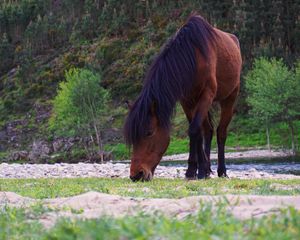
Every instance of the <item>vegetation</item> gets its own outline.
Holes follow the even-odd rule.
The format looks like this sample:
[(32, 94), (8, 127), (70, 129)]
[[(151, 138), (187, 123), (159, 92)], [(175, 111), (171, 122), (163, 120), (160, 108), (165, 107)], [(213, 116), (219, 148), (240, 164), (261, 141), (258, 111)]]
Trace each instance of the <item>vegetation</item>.
[(96, 191), (104, 193), (133, 197), (156, 198), (177, 198), (198, 195), (242, 194), (267, 195), (300, 195), (300, 179), (288, 180), (260, 179), (252, 180), (230, 179), (210, 179), (203, 181), (188, 181), (181, 179), (155, 179), (150, 182), (140, 182), (134, 183), (129, 179), (86, 178), (76, 178), (74, 179), (0, 179), (0, 191), (10, 191), (15, 192), (21, 195), (39, 199), (71, 196), (81, 194), (90, 191)]
[[(256, 148), (267, 148), (267, 140), (265, 132), (263, 127), (259, 126), (258, 123), (253, 121), (253, 118), (246, 119), (242, 119), (238, 117), (233, 120), (233, 121), (230, 127), (226, 143), (226, 151), (239, 151), (243, 149)], [(288, 125), (284, 123), (273, 123), (270, 129), (269, 133), (269, 137), (271, 140), (270, 147), (273, 149), (287, 149), (291, 148), (292, 144), (292, 140), (290, 136), (290, 131)], [(189, 150), (189, 140), (186, 133), (185, 134), (187, 128), (183, 129), (180, 129), (180, 125), (175, 125), (173, 131), (173, 136), (170, 143), (165, 155), (170, 155), (183, 153), (187, 153)], [(106, 144), (104, 148), (108, 151), (112, 151), (115, 159), (119, 160), (126, 159), (130, 159), (130, 152), (124, 143), (115, 143), (113, 144)], [(216, 139), (215, 134), (212, 141), (212, 151), (216, 151)], [(295, 121), (295, 129), (300, 129), (300, 121)], [(295, 136), (296, 141), (300, 142), (300, 133), (298, 130), (296, 137)], [(183, 132), (182, 135), (177, 136), (178, 132)]]
[[(112, 101), (107, 102), (109, 121), (98, 120), (105, 129), (119, 129), (120, 136), (126, 110), (122, 108), (118, 113), (114, 115), (113, 110), (122, 106), (123, 101), (129, 99), (134, 100), (141, 88), (143, 77), (154, 56), (163, 44), (182, 24), (192, 11), (198, 11), (211, 23), (222, 30), (236, 34), (240, 41), (244, 61), (243, 76), (252, 68), (252, 63), (255, 58), (263, 56), (267, 57), (282, 58), (282, 62), (290, 69), (299, 57), (300, 48), (298, 42), (300, 31), (298, 16), (300, 6), (298, 0), (288, 1), (267, 0), (243, 1), (220, 1), (186, 0), (180, 1), (158, 0), (121, 1), (109, 0), (57, 0), (16, 0), (0, 2), (0, 131), (5, 131), (9, 126), (21, 121), (31, 123), (18, 125), (17, 134), (6, 137), (15, 139), (14, 144), (0, 138), (0, 151), (8, 152), (17, 148), (21, 150), (28, 148), (32, 139), (43, 139), (49, 141), (59, 136), (59, 131), (54, 132), (50, 131), (47, 118), (40, 122), (40, 115), (45, 116), (43, 109), (50, 115), (59, 84), (65, 80), (65, 73), (74, 68), (81, 69), (89, 69), (93, 74), (101, 76), (101, 87), (109, 91)], [(249, 113), (250, 106), (246, 100), (248, 94), (245, 90), (245, 81), (242, 81), (241, 93), (237, 108), (237, 120), (232, 125), (232, 144), (239, 145), (239, 142), (264, 145), (265, 141), (254, 141), (250, 136), (255, 136), (254, 139), (260, 139), (265, 126), (257, 126), (251, 123), (253, 117)], [(186, 125), (183, 113), (179, 111), (174, 120), (173, 139), (177, 142), (184, 141)], [(281, 146), (278, 142), (276, 125), (271, 125), (271, 145)], [(119, 137), (110, 139), (111, 146), (122, 141)], [(299, 133), (295, 133), (295, 138), (300, 137)], [(272, 132), (276, 132), (276, 137), (272, 136)], [(285, 139), (285, 129), (282, 137)], [(72, 136), (76, 133), (69, 132)], [(179, 148), (172, 152), (178, 152)], [(93, 135), (96, 143), (97, 138)]]
[(298, 239), (300, 236), (299, 228), (300, 218), (299, 212), (293, 208), (286, 209), (277, 215), (266, 216), (259, 219), (239, 220), (234, 217), (224, 209), (224, 204), (220, 204), (217, 208), (207, 204), (202, 206), (198, 212), (191, 216), (188, 216), (183, 219), (171, 218), (158, 213), (154, 215), (139, 214), (136, 216), (128, 216), (115, 219), (108, 217), (104, 217), (99, 219), (85, 220), (63, 219), (59, 220), (53, 228), (46, 230), (38, 220), (47, 210), (39, 208), (30, 209), (30, 210), (11, 208), (7, 207), (0, 210), (0, 238), (3, 239), (104, 239), (150, 239), (154, 238), (161, 239), (209, 239), (213, 238), (222, 239)]
[(300, 101), (300, 78), (295, 74), (300, 71), (299, 65), (295, 72), (290, 71), (284, 64), (282, 60), (271, 59), (270, 61), (264, 58), (260, 58), (255, 61), (253, 70), (249, 71), (246, 77), (246, 88), (248, 91), (248, 101), (256, 120), (261, 123), (266, 125), (267, 130), (268, 146), (269, 144), (269, 127), (271, 123), (278, 122), (285, 122), (289, 126), (291, 134), (293, 151), (295, 152), (295, 131), (294, 122), (300, 115), (300, 105), (298, 104)]
[[(101, 135), (100, 128), (103, 127), (104, 117), (107, 116), (109, 95), (108, 91), (100, 86), (100, 76), (93, 74), (90, 70), (70, 69), (66, 74), (66, 82), (60, 83), (60, 88), (57, 95), (54, 100), (53, 109), (53, 114), (50, 120), (50, 128), (56, 130), (56, 132), (64, 134), (69, 134), (82, 137), (89, 137), (98, 147), (99, 153), (101, 156), (101, 162), (103, 162), (103, 145)], [(93, 136), (97, 137), (95, 142)], [(88, 148), (88, 144), (86, 144), (86, 148)]]
[[(122, 238), (139, 239), (157, 238), (182, 239), (214, 238), (255, 239), (299, 239), (299, 211), (292, 208), (282, 210), (279, 214), (245, 220), (238, 220), (225, 210), (226, 203), (224, 202), (214, 208), (209, 204), (202, 204), (199, 212), (181, 219), (164, 216), (158, 212), (152, 215), (147, 215), (137, 212), (135, 216), (129, 216), (118, 218), (104, 217), (92, 220), (80, 220), (64, 218), (58, 220), (54, 227), (47, 229), (38, 221), (57, 209), (45, 207), (38, 203), (28, 208), (12, 208), (4, 205), (0, 210), (0, 239), (7, 239), (99, 239), (118, 239)], [(0, 179), (0, 191), (13, 191), (24, 196), (40, 199), (70, 196), (90, 191), (99, 191), (104, 193), (119, 194), (123, 196), (142, 197), (177, 198), (202, 194), (221, 194), (230, 193), (237, 194), (290, 195), (299, 194), (300, 180), (266, 180), (210, 179), (203, 181), (188, 181), (177, 179), (155, 179), (151, 182), (143, 182), (133, 183), (128, 179), (112, 179), (79, 178), (75, 179)], [(71, 209), (73, 214), (80, 213)]]

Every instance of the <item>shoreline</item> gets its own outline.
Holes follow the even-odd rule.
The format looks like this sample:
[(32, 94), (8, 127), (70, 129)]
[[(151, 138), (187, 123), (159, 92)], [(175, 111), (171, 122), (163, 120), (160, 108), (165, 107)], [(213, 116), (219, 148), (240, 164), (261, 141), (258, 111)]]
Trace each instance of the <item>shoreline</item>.
[[(129, 174), (130, 160), (124, 160), (122, 161), (110, 161), (103, 164), (97, 163), (87, 163), (83, 162), (75, 163), (36, 164), (24, 163), (25, 164), (15, 163), (0, 163), (0, 179), (11, 178), (11, 179), (46, 178), (84, 178), (88, 177), (105, 178), (128, 178)], [(229, 177), (243, 179), (255, 179), (259, 178), (270, 179), (300, 179), (300, 161), (292, 162), (278, 161), (274, 163), (254, 161), (254, 159), (265, 158), (284, 158), (293, 156), (291, 151), (250, 150), (241, 152), (232, 152), (226, 153), (227, 163), (227, 172)], [(188, 154), (179, 154), (175, 155), (165, 156), (161, 162), (162, 164), (158, 165), (155, 172), (155, 178), (180, 178), (184, 179), (187, 166), (187, 162)], [(210, 176), (213, 178), (217, 177), (216, 171), (217, 167), (215, 160), (217, 159), (217, 153), (211, 154), (213, 174)], [(230, 159), (253, 159), (253, 162), (238, 163), (230, 162)], [(170, 166), (164, 165), (166, 163), (170, 163)]]
[[(240, 159), (253, 159), (272, 158), (289, 157), (293, 157), (294, 155), (292, 151), (290, 150), (284, 150), (280, 149), (276, 150), (258, 149), (253, 149), (249, 150), (245, 150), (232, 152), (233, 151), (227, 152), (225, 152), (225, 159), (227, 160)], [(187, 161), (188, 159), (189, 153), (182, 153), (180, 154), (176, 154), (163, 156), (161, 162), (170, 162), (183, 161)], [(210, 158), (212, 160), (217, 160), (217, 152), (215, 151), (211, 151)], [(130, 160), (126, 159), (127, 160), (114, 160), (111, 162), (116, 163), (130, 163)]]
[[(264, 150), (249, 150), (233, 152), (225, 152), (225, 155), (226, 159), (240, 159), (259, 158), (266, 158), (285, 157), (289, 157), (293, 156), (293, 154), (291, 150), (268, 150), (262, 149)], [(162, 161), (186, 160), (188, 159), (188, 153), (184, 153), (182, 154), (178, 154), (166, 156), (162, 157)], [(210, 155), (210, 159), (213, 160), (217, 160), (217, 154), (214, 150)]]

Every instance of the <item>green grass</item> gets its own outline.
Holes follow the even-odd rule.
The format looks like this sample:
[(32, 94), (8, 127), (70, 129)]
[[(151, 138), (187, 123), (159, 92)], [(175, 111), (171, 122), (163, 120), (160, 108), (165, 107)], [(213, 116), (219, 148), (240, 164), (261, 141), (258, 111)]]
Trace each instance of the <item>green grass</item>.
[(9, 153), (7, 152), (0, 152), (0, 162), (4, 159), (8, 157)]
[[(300, 239), (300, 212), (292, 208), (282, 210), (279, 214), (266, 216), (259, 219), (253, 218), (246, 220), (239, 220), (226, 211), (226, 201), (215, 207), (207, 203), (201, 205), (199, 211), (182, 219), (165, 216), (158, 212), (148, 215), (137, 212), (135, 216), (127, 216), (119, 218), (103, 217), (91, 220), (85, 220), (62, 218), (51, 229), (45, 229), (38, 220), (43, 219), (56, 209), (47, 208), (38, 203), (28, 208), (14, 208), (3, 205), (0, 209), (0, 239), (64, 239), (199, 239)], [(142, 182), (134, 183), (127, 179), (80, 178), (72, 179), (0, 179), (0, 191), (12, 191), (24, 196), (40, 199), (71, 196), (90, 191), (94, 191), (125, 196), (149, 198), (177, 198), (196, 195), (203, 195), (208, 194), (212, 195), (229, 193), (234, 194), (286, 195), (300, 195), (300, 179), (290, 180), (265, 180), (211, 179), (200, 181), (188, 181), (180, 179), (155, 179), (150, 182)], [(81, 213), (70, 210), (74, 215)]]
[(0, 239), (8, 239), (12, 240), (27, 239), (43, 239), (62, 240), (66, 239), (70, 240), (75, 239), (173, 239), (259, 239), (300, 239), (300, 212), (292, 208), (282, 210), (280, 214), (267, 216), (257, 219), (253, 218), (246, 220), (238, 220), (225, 210), (225, 205), (221, 204), (217, 207), (213, 207), (209, 204), (203, 204), (198, 212), (183, 219), (179, 219), (165, 216), (158, 213), (151, 215), (140, 214), (118, 218), (105, 217), (91, 220), (61, 219), (51, 228), (46, 230), (38, 220), (43, 217), (44, 211), (38, 211), (30, 209), (25, 209), (5, 208), (0, 210)]
[(90, 178), (78, 178), (66, 179), (0, 179), (0, 191), (10, 191), (15, 192), (21, 195), (39, 199), (48, 198), (52, 198), (70, 196), (76, 195), (90, 191), (96, 191), (104, 193), (114, 194), (133, 197), (156, 198), (177, 198), (196, 195), (208, 195), (231, 194), (247, 194), (270, 195), (296, 195), (300, 194), (300, 179), (286, 180), (273, 180), (261, 179), (251, 180), (229, 179), (211, 179), (200, 181), (188, 181), (181, 179), (155, 179), (150, 182), (140, 182), (134, 183), (127, 179)]
[[(229, 131), (226, 143), (226, 148), (235, 148), (239, 149), (241, 148), (262, 147), (267, 148), (265, 129), (256, 130), (255, 132), (250, 132), (251, 126), (246, 126), (246, 125), (242, 127), (238, 125), (237, 129), (229, 130)], [(291, 148), (291, 140), (289, 130), (287, 124), (276, 124), (270, 131), (270, 140), (272, 148)], [(183, 153), (187, 153), (189, 150), (189, 141), (188, 137), (185, 138), (173, 136), (171, 140), (170, 144), (165, 155), (170, 155)], [(126, 159), (130, 159), (129, 149), (122, 143), (117, 144), (105, 145), (105, 150), (112, 151), (115, 159), (119, 160)], [(212, 149), (216, 149), (216, 138), (214, 135), (212, 142)], [(300, 121), (295, 122), (295, 129), (300, 129)], [(298, 142), (300, 142), (300, 131), (297, 132)], [(237, 130), (240, 128), (242, 130)], [(249, 129), (246, 128), (249, 127)]]

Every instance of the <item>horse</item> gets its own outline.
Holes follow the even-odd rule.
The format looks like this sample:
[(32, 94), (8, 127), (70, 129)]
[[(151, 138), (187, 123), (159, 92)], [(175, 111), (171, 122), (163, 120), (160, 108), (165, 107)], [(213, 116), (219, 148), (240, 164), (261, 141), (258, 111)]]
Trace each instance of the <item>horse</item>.
[(242, 63), (239, 41), (235, 35), (224, 32), (210, 25), (202, 16), (193, 14), (188, 19), (182, 27), (170, 38), (152, 63), (146, 75), (142, 90), (136, 100), (130, 107), (124, 126), (124, 136), (126, 144), (132, 148), (130, 171), (130, 180), (135, 181), (147, 181), (153, 178), (154, 172), (170, 142), (170, 124), (176, 103), (180, 102), (189, 123), (188, 134), (190, 140), (189, 147), (188, 167), (185, 175), (187, 179), (201, 179), (208, 178), (212, 172), (210, 162), (210, 150), (214, 129), (209, 111), (215, 101), (220, 105), (221, 112), (219, 124), (217, 128), (218, 164), (217, 172), (219, 177), (228, 177), (226, 171), (224, 151), (227, 134), (227, 129), (233, 115), (236, 101), (240, 87), (240, 75)]

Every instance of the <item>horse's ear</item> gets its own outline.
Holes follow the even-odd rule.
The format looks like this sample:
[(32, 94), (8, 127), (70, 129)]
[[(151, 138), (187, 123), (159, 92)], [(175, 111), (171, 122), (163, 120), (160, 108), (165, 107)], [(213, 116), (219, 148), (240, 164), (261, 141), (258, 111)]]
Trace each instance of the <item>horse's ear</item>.
[(126, 100), (125, 99), (124, 103), (129, 110), (133, 109), (132, 108), (132, 103), (130, 101)]

